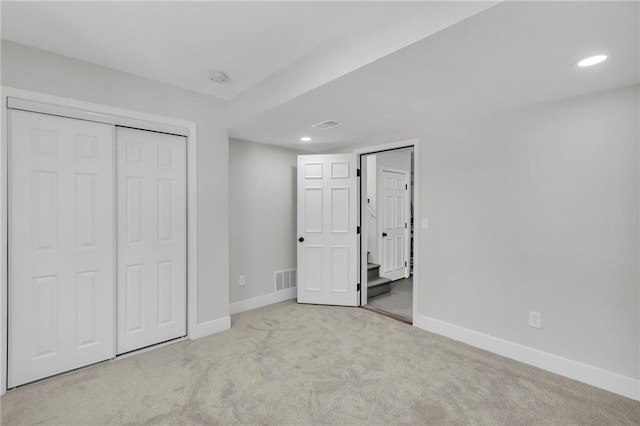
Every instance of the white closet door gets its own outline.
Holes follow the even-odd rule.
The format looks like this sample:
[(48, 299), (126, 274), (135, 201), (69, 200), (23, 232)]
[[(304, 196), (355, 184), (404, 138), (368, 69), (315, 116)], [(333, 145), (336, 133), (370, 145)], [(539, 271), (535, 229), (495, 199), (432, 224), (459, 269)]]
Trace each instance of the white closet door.
[(9, 365), (8, 386), (12, 387), (110, 358), (115, 356), (114, 327), (114, 232), (114, 126), (17, 110), (9, 110), (9, 165)]
[(117, 353), (123, 353), (186, 335), (186, 139), (183, 137), (125, 128), (117, 128), (118, 258), (118, 320)]

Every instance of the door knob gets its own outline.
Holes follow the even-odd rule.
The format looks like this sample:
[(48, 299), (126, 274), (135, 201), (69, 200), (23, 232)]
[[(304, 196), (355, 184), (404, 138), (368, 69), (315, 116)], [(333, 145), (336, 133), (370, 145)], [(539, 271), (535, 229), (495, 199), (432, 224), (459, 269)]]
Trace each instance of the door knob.
[(382, 234), (383, 237), (386, 237), (387, 235), (386, 231), (385, 233), (384, 231)]
[(302, 237), (301, 237), (297, 240), (300, 242), (304, 242), (304, 238)]

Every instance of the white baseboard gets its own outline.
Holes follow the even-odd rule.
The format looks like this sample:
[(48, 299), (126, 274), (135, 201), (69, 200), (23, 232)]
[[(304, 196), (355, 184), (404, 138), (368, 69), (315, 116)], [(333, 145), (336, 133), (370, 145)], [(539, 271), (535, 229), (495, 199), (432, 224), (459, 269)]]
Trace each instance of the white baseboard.
[(235, 302), (230, 304), (230, 315), (232, 315), (254, 309), (291, 299), (297, 298), (297, 287), (295, 287), (272, 293)]
[(609, 391), (636, 400), (640, 400), (640, 380), (575, 361), (475, 331), (422, 315), (417, 315), (413, 323), (417, 327), (470, 345), (515, 360)]
[(230, 329), (231, 323), (230, 316), (226, 316), (221, 318), (209, 321), (203, 323), (197, 324), (195, 330), (189, 336), (190, 339), (193, 340), (214, 334), (223, 331)]

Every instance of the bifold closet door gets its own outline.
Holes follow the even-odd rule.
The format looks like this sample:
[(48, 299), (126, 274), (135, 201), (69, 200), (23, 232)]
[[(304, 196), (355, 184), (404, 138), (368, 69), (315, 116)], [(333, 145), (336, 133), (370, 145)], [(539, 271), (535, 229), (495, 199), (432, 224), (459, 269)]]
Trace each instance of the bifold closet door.
[(167, 134), (118, 127), (116, 133), (118, 158), (117, 162), (118, 234), (117, 242), (118, 262), (118, 295), (117, 354), (123, 353), (186, 335), (186, 138)]
[(9, 355), (8, 386), (12, 387), (110, 358), (115, 356), (114, 279), (115, 210), (114, 205), (114, 127), (104, 124), (9, 109)]

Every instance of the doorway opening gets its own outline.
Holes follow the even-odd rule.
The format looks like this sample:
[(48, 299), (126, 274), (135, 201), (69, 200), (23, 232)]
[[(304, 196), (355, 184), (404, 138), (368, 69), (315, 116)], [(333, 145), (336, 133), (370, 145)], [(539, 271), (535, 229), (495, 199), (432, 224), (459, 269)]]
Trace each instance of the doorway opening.
[(413, 312), (414, 218), (414, 147), (405, 147), (394, 149), (360, 154), (360, 164), (362, 172), (360, 189), (361, 193), (360, 209), (362, 230), (361, 239), (361, 306), (409, 323), (413, 323)]
[[(412, 324), (416, 315), (419, 287), (413, 282), (420, 272), (412, 259), (419, 258), (418, 232), (413, 238), (414, 217), (420, 217), (418, 194), (419, 168), (414, 166), (419, 157), (418, 138), (378, 146), (358, 149), (354, 153), (299, 155), (297, 165), (297, 302), (302, 303), (347, 306), (362, 306)], [(426, 228), (427, 221), (423, 217), (420, 228)], [(375, 191), (367, 192), (367, 188), (376, 187)], [(373, 215), (377, 223), (371, 224)]]

